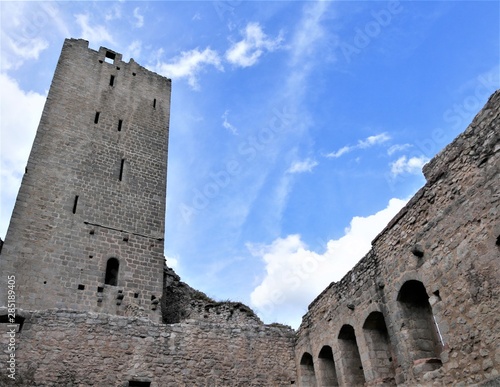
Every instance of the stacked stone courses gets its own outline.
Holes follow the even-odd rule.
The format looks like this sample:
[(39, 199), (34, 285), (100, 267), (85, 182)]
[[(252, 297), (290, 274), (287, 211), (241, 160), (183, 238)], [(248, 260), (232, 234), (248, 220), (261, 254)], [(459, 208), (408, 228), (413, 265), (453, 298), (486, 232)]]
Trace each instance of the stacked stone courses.
[[(371, 251), (339, 282), (331, 284), (311, 303), (298, 331), (295, 352), (300, 385), (307, 386), (335, 385), (449, 385), (466, 386), (478, 384), (500, 385), (500, 316), (499, 312), (500, 274), (499, 174), (500, 94), (498, 90), (465, 131), (423, 168), (427, 183), (373, 241)], [(323, 348), (332, 348), (327, 366), (319, 354)]]
[[(371, 249), (344, 278), (329, 285), (310, 305), (297, 332), (281, 324), (264, 324), (248, 306), (234, 301), (217, 302), (182, 282), (175, 272), (164, 265), (164, 226), (171, 81), (130, 61), (126, 64), (118, 53), (103, 47), (94, 52), (85, 40), (65, 40), (4, 243), (0, 239), (0, 386), (101, 386), (128, 387), (227, 386), (282, 387), (292, 385), (307, 387), (354, 386), (500, 386), (500, 230), (499, 215), (500, 91), (495, 92), (467, 129), (423, 168), (427, 182), (374, 240)], [(7, 307), (7, 275), (16, 275), (16, 380), (9, 379), (7, 369), (9, 328)]]
[[(26, 309), (66, 308), (118, 314), (139, 313), (154, 315), (159, 320), (159, 310), (151, 302), (160, 298), (162, 293), (163, 245), (165, 209), (168, 127), (170, 103), (170, 80), (144, 69), (132, 60), (128, 63), (121, 61), (121, 55), (105, 48), (98, 51), (90, 50), (86, 41), (69, 39), (65, 41), (48, 96), (7, 234), (0, 266), (2, 273), (17, 273), (18, 307)], [(116, 287), (104, 284), (108, 258), (116, 258), (119, 264)], [(4, 275), (1, 280), (3, 293), (6, 289)]]

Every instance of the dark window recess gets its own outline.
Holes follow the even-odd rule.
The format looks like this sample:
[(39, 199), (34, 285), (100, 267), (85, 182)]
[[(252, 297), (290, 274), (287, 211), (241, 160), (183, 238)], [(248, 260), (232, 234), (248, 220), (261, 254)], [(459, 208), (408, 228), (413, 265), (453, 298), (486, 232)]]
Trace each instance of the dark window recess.
[(124, 171), (125, 159), (122, 159), (121, 162), (119, 177), (119, 180), (122, 181), (123, 179)]
[(102, 287), (97, 287), (97, 292), (99, 293), (103, 293), (104, 288)]
[(120, 67), (117, 66), (116, 69), (119, 70), (120, 70)]
[(84, 290), (85, 289), (85, 285), (81, 284), (78, 285), (78, 290)]
[(99, 121), (100, 112), (96, 112), (94, 122), (96, 125)]
[(107, 50), (104, 61), (111, 64), (114, 64), (114, 62), (116, 55), (115, 53), (108, 51)]
[(499, 246), (500, 246), (500, 235), (499, 235), (496, 240), (496, 245)]
[[(18, 332), (21, 332), (25, 319), (26, 318), (22, 317), (17, 313), (16, 312), (14, 319), (14, 324), (18, 324)], [(13, 322), (11, 318), (11, 315), (5, 314), (4, 315), (0, 315), (0, 324), (8, 324), (12, 325)]]
[(77, 194), (74, 199), (74, 201), (72, 213), (75, 214), (77, 209), (78, 201), (79, 197)]
[(153, 108), (156, 108), (156, 97), (153, 102)]
[(134, 298), (138, 298), (139, 297), (139, 293), (135, 292), (137, 293), (134, 293)]
[(28, 171), (28, 169), (26, 166), (25, 168), (25, 172), (27, 175)]
[(118, 259), (114, 258), (110, 258), (107, 262), (105, 278), (105, 284), (116, 286), (117, 284), (118, 275), (119, 267), (119, 263)]
[(151, 301), (155, 300), (157, 298), (153, 295), (151, 295)]
[(123, 120), (119, 120), (118, 125), (118, 131), (121, 131), (123, 122)]
[(152, 382), (146, 381), (129, 381), (128, 387), (150, 387), (151, 383)]
[(110, 80), (109, 84), (110, 86), (114, 86), (114, 83), (115, 77), (116, 76), (112, 75), (110, 76)]
[(136, 73), (134, 72), (131, 74), (134, 76), (136, 76)]

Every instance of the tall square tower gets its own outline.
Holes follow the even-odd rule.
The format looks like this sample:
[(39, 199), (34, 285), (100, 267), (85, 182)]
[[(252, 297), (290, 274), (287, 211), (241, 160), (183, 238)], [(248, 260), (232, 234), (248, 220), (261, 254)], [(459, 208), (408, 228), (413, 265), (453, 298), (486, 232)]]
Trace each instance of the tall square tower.
[(90, 49), (86, 40), (67, 39), (64, 43), (31, 152), (0, 257), (0, 305), (7, 304), (7, 276), (16, 275), (17, 308), (33, 310), (56, 308), (82, 310), (122, 315), (148, 316), (154, 320), (160, 319), (159, 302), (162, 292), (164, 256), (164, 230), (171, 81), (140, 66), (132, 60), (123, 63), (121, 54), (102, 47), (97, 51)]

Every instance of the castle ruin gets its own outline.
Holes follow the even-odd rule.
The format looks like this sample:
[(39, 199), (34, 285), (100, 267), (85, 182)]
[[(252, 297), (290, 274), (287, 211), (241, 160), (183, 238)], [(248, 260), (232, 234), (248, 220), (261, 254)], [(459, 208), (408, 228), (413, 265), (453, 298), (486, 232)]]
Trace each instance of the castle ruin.
[[(3, 246), (0, 246), (0, 386), (94, 386), (139, 387), (186, 386), (390, 386), (473, 385), (492, 386), (500, 384), (500, 236), (499, 209), (500, 91), (495, 92), (467, 129), (423, 168), (427, 182), (372, 242), (372, 249), (341, 281), (330, 284), (311, 304), (297, 332), (281, 324), (263, 324), (250, 308), (238, 302), (216, 302), (185, 284), (164, 264), (163, 248), (171, 81), (133, 62), (124, 63), (120, 54), (103, 47), (94, 52), (85, 40), (67, 39), (64, 43)], [(15, 358), (15, 379), (10, 376), (11, 358)], [(8, 306), (13, 293), (15, 289), (15, 313)], [(15, 357), (9, 345), (15, 336)], [(8, 281), (15, 275), (15, 288)]]

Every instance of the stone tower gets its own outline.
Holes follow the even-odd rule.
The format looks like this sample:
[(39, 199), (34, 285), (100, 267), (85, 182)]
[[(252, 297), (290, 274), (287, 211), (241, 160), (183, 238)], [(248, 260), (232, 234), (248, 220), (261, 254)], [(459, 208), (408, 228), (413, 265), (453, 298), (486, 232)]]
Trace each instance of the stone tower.
[(162, 293), (166, 180), (171, 81), (140, 66), (131, 59), (129, 63), (122, 62), (122, 55), (102, 47), (97, 51), (88, 48), (88, 41), (67, 39), (64, 43), (23, 179), (0, 258), (0, 305), (6, 305), (7, 275), (16, 275), (17, 308), (32, 310), (59, 308), (101, 312), (112, 314), (147, 316), (156, 321), (160, 320), (159, 301)]

